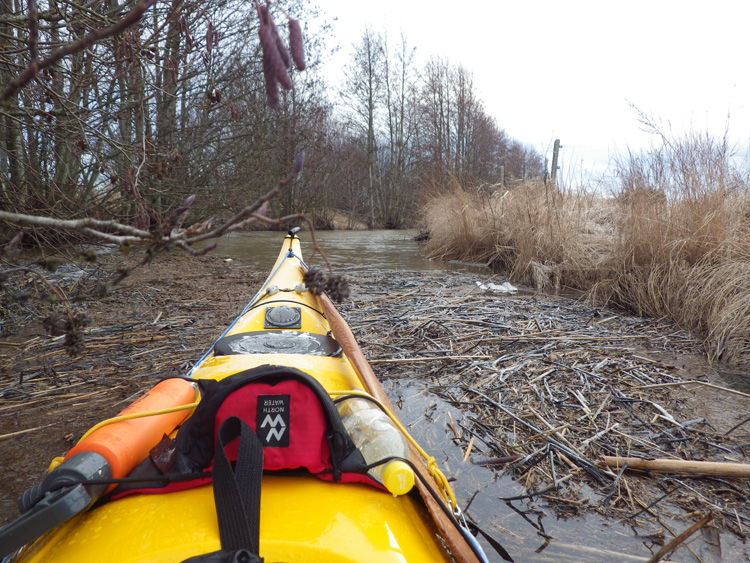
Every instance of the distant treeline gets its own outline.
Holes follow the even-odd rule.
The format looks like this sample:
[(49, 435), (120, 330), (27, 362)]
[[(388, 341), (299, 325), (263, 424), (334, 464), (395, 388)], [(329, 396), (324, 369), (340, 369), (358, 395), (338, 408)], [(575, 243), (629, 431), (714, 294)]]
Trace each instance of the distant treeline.
[[(544, 174), (544, 159), (535, 150), (510, 138), (485, 111), (467, 70), (436, 58), (417, 70), (406, 38), (393, 45), (371, 30), (365, 31), (354, 52), (344, 84), (326, 84), (318, 70), (325, 60), (327, 27), (316, 13), (296, 3), (291, 9), (304, 26), (308, 70), (292, 73), (295, 89), (282, 93), (280, 110), (267, 108), (254, 3), (227, 0), (154, 3), (137, 23), (96, 42), (96, 35), (123, 20), (139, 2), (97, 3), (85, 7), (42, 0), (30, 14), (30, 3), (0, 1), (0, 201), (1, 209), (66, 218), (89, 216), (147, 226), (197, 193), (190, 220), (229, 215), (266, 191), (288, 172), (298, 153), (306, 152), (305, 171), (272, 202), (268, 214), (307, 213), (321, 228), (330, 224), (335, 209), (378, 226), (412, 226), (425, 194), (447, 182), (463, 185), (496, 184), (502, 179), (528, 179)], [(23, 71), (75, 41), (84, 47), (48, 66), (16, 92), (10, 87)]]

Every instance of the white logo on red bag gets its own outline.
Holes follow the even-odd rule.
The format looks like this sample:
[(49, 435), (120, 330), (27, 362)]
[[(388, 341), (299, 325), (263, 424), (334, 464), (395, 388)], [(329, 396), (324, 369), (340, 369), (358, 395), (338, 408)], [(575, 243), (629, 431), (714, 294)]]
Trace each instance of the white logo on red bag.
[[(267, 415), (264, 419), (260, 427), (263, 428), (270, 425), (270, 429), (266, 435), (267, 440), (274, 438), (280, 441), (286, 429), (286, 425), (281, 415), (277, 415), (272, 420), (271, 415)], [(281, 427), (277, 428), (276, 429), (277, 425)]]
[(256, 431), (264, 447), (289, 447), (289, 432), (287, 432), (290, 420), (290, 395), (259, 395), (257, 403)]

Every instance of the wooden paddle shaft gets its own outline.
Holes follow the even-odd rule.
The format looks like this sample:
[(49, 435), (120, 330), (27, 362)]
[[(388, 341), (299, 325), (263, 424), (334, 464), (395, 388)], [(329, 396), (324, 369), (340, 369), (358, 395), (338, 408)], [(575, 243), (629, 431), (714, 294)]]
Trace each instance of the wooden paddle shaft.
[[(328, 320), (332, 334), (341, 347), (344, 353), (354, 367), (367, 391), (391, 411), (395, 415), (395, 410), (362, 352), (350, 328), (330, 300), (325, 294), (320, 294), (319, 300)], [(459, 563), (479, 563), (479, 559), (463, 537), (443, 511), (423, 484), (421, 479), (416, 479), (416, 484), (421, 495), (441, 534)], [(432, 481), (421, 456), (410, 443), (411, 459), (425, 480)]]
[(642, 470), (663, 473), (672, 473), (734, 478), (750, 478), (750, 465), (737, 463), (711, 462), (684, 460), (660, 459), (647, 459), (628, 457), (620, 457), (604, 456), (604, 462), (608, 467), (621, 468), (627, 463), (630, 469)]

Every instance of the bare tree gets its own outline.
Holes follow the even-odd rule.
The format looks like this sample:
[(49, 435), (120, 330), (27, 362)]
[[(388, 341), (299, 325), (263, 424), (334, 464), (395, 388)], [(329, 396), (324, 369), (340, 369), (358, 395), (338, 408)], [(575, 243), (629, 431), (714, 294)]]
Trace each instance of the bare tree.
[(503, 165), (508, 177), (527, 178), (541, 175), (543, 171), (541, 156), (534, 150), (508, 138), (506, 134), (486, 112), (475, 90), (471, 74), (461, 66), (452, 66), (445, 60), (431, 59), (425, 69), (421, 100), (421, 138), (423, 158), (436, 185), (446, 185), (448, 177), (463, 187), (480, 184), (494, 184), (500, 180), (500, 169)]
[(415, 188), (409, 186), (416, 183), (412, 173), (415, 157), (414, 144), (417, 131), (416, 78), (413, 63), (415, 48), (409, 46), (407, 39), (402, 35), (393, 54), (390, 50), (386, 39), (385, 44), (386, 53), (384, 70), (386, 123), (388, 144), (384, 149), (387, 161), (382, 168), (384, 176), (378, 196), (380, 214), (385, 225), (389, 227), (402, 227), (414, 205)]
[(446, 60), (432, 58), (427, 64), (424, 70), (422, 94), (421, 127), (421, 139), (429, 170), (429, 175), (439, 184), (443, 184), (450, 174), (450, 166), (453, 161), (451, 141), (453, 127), (454, 109), (449, 87), (452, 80), (452, 72)]
[(350, 109), (349, 120), (352, 126), (364, 134), (368, 167), (368, 190), (369, 212), (368, 225), (373, 229), (376, 219), (375, 194), (379, 180), (378, 157), (378, 126), (381, 101), (383, 95), (385, 51), (382, 37), (369, 27), (364, 30), (360, 43), (356, 45), (351, 62), (346, 73), (346, 88), (341, 92)]
[[(284, 45), (267, 4), (248, 6), (236, 0), (209, 0), (210, 4), (181, 0), (155, 5), (155, 0), (131, 0), (122, 5), (106, 0), (83, 5), (49, 0), (39, 10), (35, 0), (2, 0), (0, 7), (0, 125), (0, 224), (7, 243), (0, 259), (6, 261), (0, 284), (10, 275), (34, 272), (43, 281), (42, 263), (10, 266), (24, 242), (24, 234), (65, 233), (126, 248), (136, 244), (148, 246), (147, 260), (166, 248), (178, 247), (199, 255), (216, 246), (203, 243), (258, 222), (278, 226), (287, 219), (308, 220), (304, 215), (290, 212), (276, 219), (269, 212), (271, 202), (292, 185), (302, 169), (304, 142), (293, 142), (275, 167), (268, 166), (268, 151), (277, 150), (281, 143), (268, 143), (255, 155), (269, 170), (242, 199), (243, 203), (216, 227), (211, 220), (186, 225), (186, 216), (195, 212), (196, 189), (216, 185), (216, 172), (234, 180), (247, 170), (225, 156), (227, 146), (250, 145), (247, 129), (229, 127), (240, 121), (267, 140), (279, 132), (268, 107), (295, 106), (295, 126), (289, 135), (302, 133), (298, 124), (307, 107), (276, 91), (280, 85), (287, 91), (294, 89), (290, 74), (305, 69), (301, 26), (287, 13), (290, 53)], [(246, 78), (233, 101), (224, 97), (221, 91)], [(72, 333), (77, 330), (76, 314), (65, 304)], [(260, 40), (246, 41), (248, 28), (257, 30)], [(234, 65), (252, 71), (246, 74), (233, 73)], [(305, 129), (313, 128), (317, 118), (310, 119)], [(272, 123), (262, 131), (257, 124)]]
[[(318, 80), (304, 75), (303, 87), (275, 94), (275, 112), (266, 104), (270, 84), (288, 86), (306, 64), (299, 43), (302, 31), (295, 18), (267, 4), (249, 4), (233, 0), (176, 0), (164, 4), (145, 0), (123, 5), (103, 0), (78, 13), (47, 0), (37, 18), (20, 0), (1, 0), (0, 26), (8, 30), (13, 47), (0, 53), (0, 92), (6, 101), (0, 108), (3, 131), (0, 141), (0, 208), (26, 214), (73, 220), (87, 215), (149, 230), (194, 193), (200, 195), (191, 208), (192, 217), (202, 218), (217, 211), (226, 216), (243, 208), (249, 198), (258, 198), (288, 169), (296, 154), (314, 146), (310, 139), (319, 138), (327, 108), (315, 101), (321, 94)], [(281, 30), (270, 22), (280, 17), (289, 19), (291, 59), (280, 39), (262, 52), (261, 29), (277, 37)], [(308, 206), (292, 204), (302, 192), (295, 188), (278, 211), (287, 214)], [(264, 65), (266, 51), (280, 57), (283, 49), (287, 61), (269, 73)], [(313, 66), (320, 50), (307, 52)], [(5, 229), (5, 237), (13, 236), (13, 229)], [(32, 41), (33, 29), (42, 40)]]
[(506, 173), (511, 177), (519, 179), (528, 179), (537, 178), (544, 175), (545, 171), (545, 165), (544, 160), (540, 153), (531, 146), (527, 145), (513, 139), (509, 144), (507, 152), (504, 158), (504, 162), (506, 162)]

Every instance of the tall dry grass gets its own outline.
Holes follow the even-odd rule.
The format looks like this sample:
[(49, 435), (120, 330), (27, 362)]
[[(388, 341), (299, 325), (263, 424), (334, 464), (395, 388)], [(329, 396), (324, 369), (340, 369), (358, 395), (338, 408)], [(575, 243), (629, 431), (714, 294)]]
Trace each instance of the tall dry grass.
[(427, 203), (422, 210), (422, 223), (429, 233), (426, 248), (429, 256), (443, 260), (456, 260), (476, 262), (487, 262), (495, 259), (496, 247), (496, 234), (499, 222), (487, 188), (465, 191), (455, 184), (443, 191), (433, 186)]
[(703, 338), (710, 358), (744, 363), (750, 360), (750, 184), (745, 161), (737, 161), (725, 138), (718, 140), (704, 134), (690, 134), (677, 140), (661, 136), (661, 147), (615, 161), (617, 182), (606, 197), (560, 185), (526, 182), (505, 190), (484, 187), (469, 191), (451, 187), (430, 198), (424, 207), (423, 219), (430, 234), (426, 249), (432, 257), (473, 261), (492, 261), (516, 281), (547, 290), (568, 286), (588, 290), (592, 299), (644, 316), (666, 317)]
[(564, 285), (578, 288), (587, 286), (594, 282), (609, 254), (608, 242), (613, 236), (613, 227), (607, 206), (600, 197), (554, 187), (542, 182), (523, 182), (508, 190), (490, 186), (467, 191), (455, 187), (429, 200), (423, 209), (423, 222), (431, 237), (426, 241), (426, 250), (430, 257), (492, 263), (518, 281), (535, 284), (540, 290), (559, 289)]
[(725, 138), (718, 142), (708, 135), (692, 134), (684, 138), (675, 140), (664, 138), (662, 146), (657, 150), (630, 156), (615, 162), (615, 167), (620, 180), (616, 195), (618, 210), (620, 245), (618, 252), (621, 260), (634, 265), (647, 265), (654, 261), (665, 263), (678, 258), (690, 264), (696, 263), (720, 247), (727, 246), (729, 251), (737, 243), (744, 246), (747, 222), (742, 212), (746, 202), (747, 183), (741, 172), (733, 165), (731, 152)]
[(746, 170), (741, 168), (725, 137), (719, 140), (705, 134), (694, 133), (678, 139), (663, 137), (660, 149), (629, 157), (617, 163), (620, 184), (617, 196), (618, 237), (612, 276), (602, 280), (593, 287), (592, 295), (641, 315), (669, 318), (703, 338), (710, 358), (742, 363), (750, 359), (750, 212), (750, 187)]

